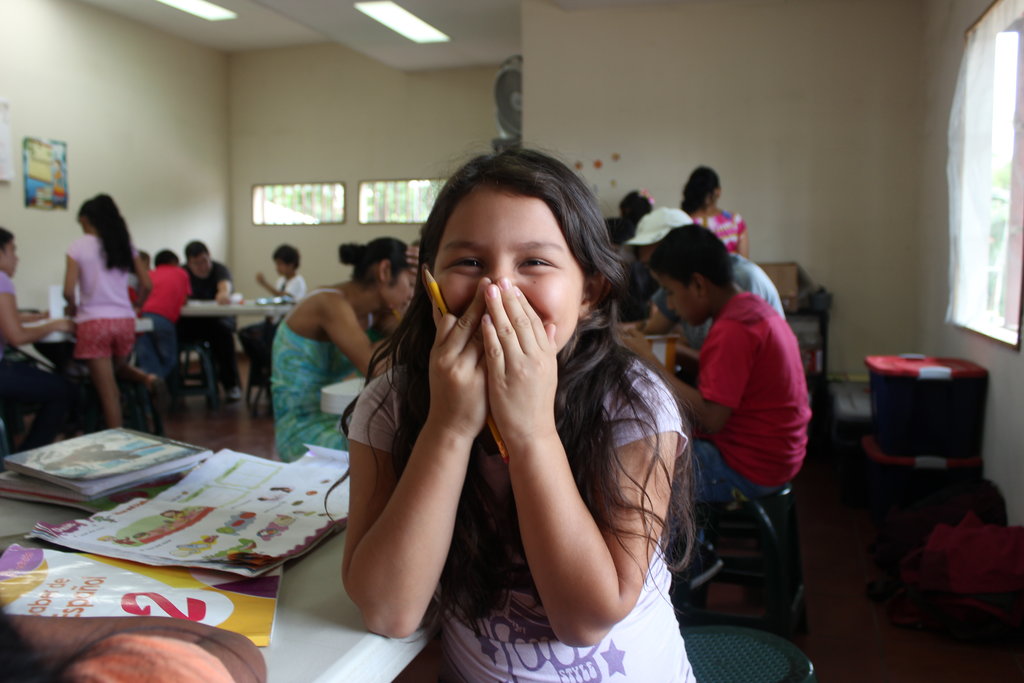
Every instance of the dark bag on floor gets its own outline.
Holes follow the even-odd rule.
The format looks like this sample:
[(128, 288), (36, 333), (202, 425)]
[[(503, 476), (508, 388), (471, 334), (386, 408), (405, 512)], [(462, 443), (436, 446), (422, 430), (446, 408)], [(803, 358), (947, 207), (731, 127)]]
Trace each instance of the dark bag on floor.
[(872, 546), (872, 554), (878, 566), (892, 575), (897, 573), (901, 560), (909, 553), (922, 546), (938, 524), (957, 525), (972, 511), (983, 523), (1005, 526), (1007, 522), (1005, 501), (993, 483), (987, 480), (976, 480), (953, 485), (940, 490), (905, 509), (891, 511), (886, 517)]
[(904, 585), (886, 607), (890, 621), (896, 625), (945, 631), (959, 639), (980, 640), (1002, 637), (1020, 628), (1024, 622), (1024, 526), (1009, 527), (983, 523), (972, 511), (956, 526), (941, 524), (936, 527), (923, 547), (911, 552), (900, 564), (900, 575)]

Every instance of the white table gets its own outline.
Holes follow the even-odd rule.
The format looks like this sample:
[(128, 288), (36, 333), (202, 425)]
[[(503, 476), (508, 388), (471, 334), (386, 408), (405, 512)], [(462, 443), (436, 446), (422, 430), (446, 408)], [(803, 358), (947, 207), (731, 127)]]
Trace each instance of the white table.
[(181, 308), (181, 317), (218, 317), (242, 315), (271, 316), (283, 316), (290, 312), (295, 305), (291, 303), (271, 304), (261, 304), (254, 302), (219, 304), (214, 301), (208, 301), (190, 300)]
[[(331, 538), (304, 556), (285, 565), (270, 646), (262, 650), (268, 669), (268, 680), (272, 683), (310, 682), (315, 683), (367, 683), (392, 680), (426, 646), (427, 638), (422, 635), (402, 640), (386, 638), (366, 631), (357, 608), (348, 597), (341, 583), (340, 570), (344, 544), (344, 532)], [(16, 542), (24, 544), (23, 535), (37, 521), (56, 523), (85, 516), (84, 512), (65, 507), (0, 498), (0, 548)]]
[(321, 388), (321, 410), (326, 413), (339, 415), (343, 414), (347, 407), (357, 396), (364, 386), (365, 378), (359, 377), (326, 386)]

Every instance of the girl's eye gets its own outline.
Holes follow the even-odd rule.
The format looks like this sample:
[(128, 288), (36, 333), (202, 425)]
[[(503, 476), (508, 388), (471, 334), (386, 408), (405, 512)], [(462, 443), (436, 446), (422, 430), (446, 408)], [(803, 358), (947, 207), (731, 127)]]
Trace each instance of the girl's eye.
[(527, 267), (542, 266), (549, 265), (548, 262), (541, 259), (527, 259), (523, 265)]
[(481, 266), (481, 262), (477, 259), (473, 258), (464, 258), (459, 260), (454, 264), (457, 266), (463, 266), (472, 267), (476, 268)]

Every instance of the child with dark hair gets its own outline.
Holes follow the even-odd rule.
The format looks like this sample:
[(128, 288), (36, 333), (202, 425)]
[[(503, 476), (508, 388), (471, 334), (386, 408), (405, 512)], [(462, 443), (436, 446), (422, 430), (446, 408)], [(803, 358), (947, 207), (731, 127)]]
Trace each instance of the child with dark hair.
[[(682, 548), (692, 539), (687, 439), (678, 406), (661, 376), (618, 342), (613, 322), (626, 279), (593, 196), (582, 179), (558, 160), (531, 150), (511, 149), (473, 159), (451, 176), (440, 192), (421, 234), (420, 261), (434, 273), (448, 312), (444, 314), (421, 286), (399, 326), (370, 363), (371, 381), (358, 399), (349, 428), (351, 504), (342, 572), (344, 584), (371, 632), (405, 638), (423, 624), (440, 626), (444, 654), (441, 680), (560, 681), (585, 675), (594, 680), (693, 681), (669, 593), (670, 574), (665, 560), (669, 523), (680, 529)], [(489, 418), (504, 441), (507, 465), (487, 425)], [(671, 496), (673, 472), (679, 482), (679, 496)]]
[(339, 248), (340, 262), (353, 266), (352, 278), (348, 281), (313, 290), (293, 309), (277, 328), (273, 341), (271, 388), (275, 420), (275, 437), (278, 455), (285, 461), (295, 460), (305, 453), (307, 443), (342, 449), (348, 446), (337, 426), (337, 419), (320, 409), (320, 388), (357, 375), (366, 375), (372, 352), (372, 339), (368, 331), (380, 317), (393, 318), (404, 310), (412, 296), (416, 270), (406, 259), (407, 244), (392, 238), (379, 238), (367, 244), (342, 244)]
[(777, 491), (797, 474), (805, 456), (810, 413), (807, 388), (797, 340), (786, 320), (760, 296), (740, 290), (733, 280), (732, 259), (721, 241), (705, 227), (690, 225), (674, 229), (657, 245), (648, 264), (667, 293), (667, 305), (693, 326), (712, 320), (711, 328), (700, 350), (697, 388), (672, 378), (677, 395), (692, 409), (699, 437), (693, 444), (697, 467), (697, 499), (706, 502), (727, 502), (733, 500), (735, 490), (750, 498)]
[(266, 289), (274, 296), (286, 296), (297, 302), (304, 297), (307, 290), (307, 286), (303, 276), (297, 272), (301, 261), (297, 248), (287, 244), (281, 244), (273, 253), (272, 257), (279, 277), (275, 285), (271, 285), (262, 272), (258, 273), (256, 277), (257, 283)]
[[(620, 306), (620, 321), (625, 322), (634, 322), (647, 318), (650, 298), (658, 287), (646, 266), (636, 258), (635, 250), (621, 246), (619, 250), (627, 264), (628, 282), (628, 291)], [(634, 190), (625, 195), (619, 204), (620, 216), (606, 220), (611, 240), (614, 245), (624, 245), (635, 235), (638, 225), (642, 218), (650, 213), (654, 205), (654, 198), (645, 190)]]
[(151, 392), (160, 391), (162, 381), (156, 374), (146, 374), (127, 363), (135, 342), (135, 311), (129, 299), (128, 276), (133, 270), (139, 279), (138, 302), (143, 305), (151, 288), (151, 282), (145, 266), (132, 245), (127, 225), (113, 199), (104, 193), (85, 201), (79, 210), (78, 219), (84, 234), (71, 245), (67, 252), (64, 292), (68, 313), (76, 318), (77, 330), (74, 357), (85, 361), (93, 384), (97, 392), (106, 426), (112, 428), (122, 426), (122, 411), (117, 378), (144, 383)]
[(180, 317), (181, 310), (191, 292), (188, 274), (181, 268), (177, 255), (168, 250), (162, 250), (154, 257), (155, 268), (149, 272), (152, 289), (141, 309), (142, 316), (152, 321), (153, 330), (142, 335), (137, 339), (135, 347), (138, 365), (143, 371), (154, 374), (166, 380), (177, 365), (178, 350), (176, 324)]
[(4, 347), (8, 344), (18, 346), (38, 341), (53, 332), (73, 332), (74, 324), (69, 319), (58, 319), (27, 327), (23, 323), (41, 321), (44, 316), (19, 313), (13, 279), (19, 261), (14, 235), (4, 228), (0, 228), (0, 399), (39, 405), (31, 426), (19, 449), (26, 450), (49, 444), (54, 440), (62, 427), (74, 401), (73, 386), (62, 376), (44, 371), (30, 364), (13, 362), (4, 358)]
[(730, 253), (737, 253), (749, 259), (749, 241), (746, 223), (741, 216), (724, 210), (718, 207), (717, 203), (721, 195), (721, 188), (718, 175), (714, 170), (706, 166), (700, 166), (693, 171), (684, 187), (681, 207), (691, 218), (693, 223), (708, 227), (725, 245)]

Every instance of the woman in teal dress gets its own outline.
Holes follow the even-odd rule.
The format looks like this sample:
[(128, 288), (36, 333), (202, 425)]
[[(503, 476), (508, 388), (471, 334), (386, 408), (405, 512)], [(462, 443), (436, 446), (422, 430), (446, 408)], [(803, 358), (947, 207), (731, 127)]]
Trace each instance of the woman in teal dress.
[(351, 281), (312, 290), (278, 326), (273, 343), (271, 379), (277, 453), (284, 462), (294, 461), (306, 453), (305, 443), (347, 450), (347, 443), (337, 426), (338, 417), (320, 410), (320, 390), (324, 386), (366, 373), (373, 347), (371, 326), (382, 317), (388, 321), (405, 309), (413, 295), (416, 273), (415, 266), (408, 262), (405, 243), (393, 238), (379, 238), (365, 245), (344, 244), (339, 247), (340, 261), (354, 267)]

